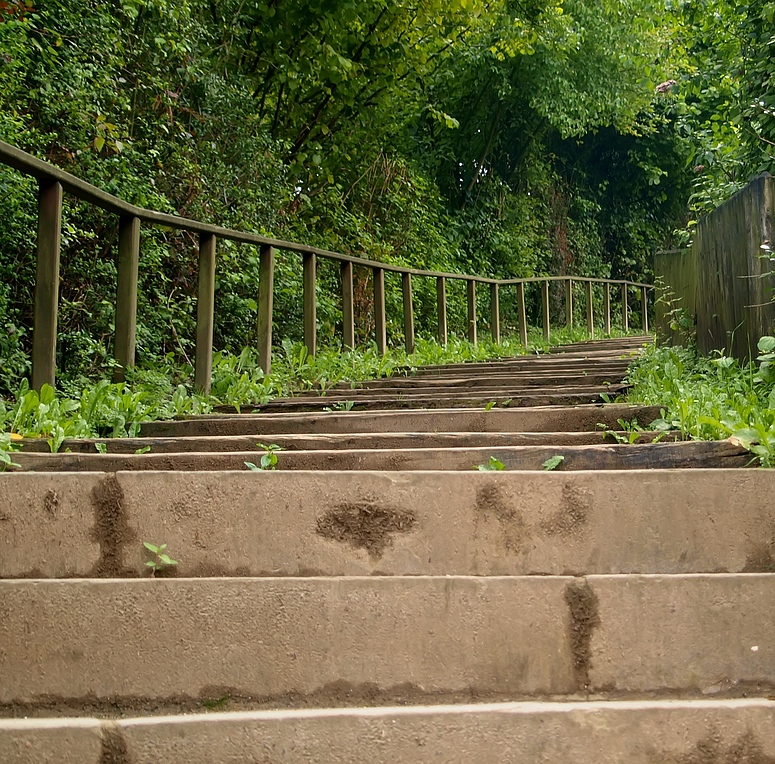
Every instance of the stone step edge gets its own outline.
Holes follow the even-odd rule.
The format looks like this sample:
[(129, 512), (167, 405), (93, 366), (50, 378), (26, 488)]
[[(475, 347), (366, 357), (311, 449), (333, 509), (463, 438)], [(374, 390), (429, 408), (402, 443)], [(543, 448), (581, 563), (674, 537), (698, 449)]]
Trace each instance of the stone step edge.
[(569, 761), (649, 763), (656, 761), (711, 761), (728, 761), (767, 762), (775, 750), (775, 702), (756, 698), (742, 700), (537, 702), (342, 709), (318, 709), (217, 713), (109, 720), (82, 718), (0, 720), (0, 756), (9, 763), (33, 764), (56, 761), (84, 764), (147, 764), (160, 761), (200, 764), (255, 760), (255, 754), (270, 745), (276, 762), (325, 761), (386, 763), (398, 759), (406, 764), (425, 762), (430, 751), (449, 762), (482, 761), (508, 761), (518, 764), (565, 764)]

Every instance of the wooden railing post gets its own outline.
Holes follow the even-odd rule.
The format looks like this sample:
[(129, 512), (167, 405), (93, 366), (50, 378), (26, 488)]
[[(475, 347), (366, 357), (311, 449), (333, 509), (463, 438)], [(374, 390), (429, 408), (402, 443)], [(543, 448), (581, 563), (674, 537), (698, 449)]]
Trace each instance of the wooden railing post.
[(437, 300), (438, 322), (438, 340), (441, 345), (446, 347), (448, 342), (447, 317), (446, 292), (446, 279), (443, 277), (437, 277), (436, 281), (437, 285)]
[(549, 281), (542, 281), (542, 312), (543, 336), (545, 341), (549, 341), (550, 337), (550, 324), (549, 301)]
[(406, 351), (409, 355), (415, 352), (415, 337), (412, 292), (412, 284), (411, 273), (403, 272), (402, 277), (403, 317), (405, 345)]
[(205, 395), (209, 394), (211, 381), (214, 314), (215, 260), (216, 250), (216, 237), (211, 234), (201, 234), (199, 240), (197, 317), (196, 332), (195, 379), (195, 389)]
[(607, 281), (604, 285), (604, 328), (606, 336), (610, 336), (611, 332), (611, 300), (610, 285)]
[(46, 384), (55, 385), (56, 344), (59, 282), (63, 188), (60, 183), (41, 181), (39, 185), (39, 202), (36, 271), (34, 295), (34, 310), (32, 364), (32, 388), (38, 391)]
[(491, 328), (492, 338), (494, 342), (499, 344), (501, 340), (500, 335), (500, 320), (499, 297), (499, 285), (496, 283), (491, 283), (490, 287), (491, 297), (490, 303), (491, 315)]
[(468, 327), (468, 340), (475, 345), (477, 344), (477, 326), (476, 303), (476, 282), (470, 278), (467, 282), (467, 305)]
[(593, 302), (593, 285), (592, 281), (586, 281), (585, 284), (586, 310), (586, 314), (587, 332), (590, 338), (594, 338), (594, 325)]
[(353, 349), (355, 345), (354, 310), (353, 283), (353, 266), (351, 262), (343, 261), (341, 267), (342, 301), (343, 323), (343, 344), (345, 348)]
[(644, 334), (647, 334), (649, 330), (648, 319), (648, 302), (647, 287), (643, 286), (641, 289), (642, 330)]
[(316, 254), (311, 252), (303, 252), (303, 321), (304, 341), (308, 354), (313, 357), (316, 353)]
[(271, 370), (272, 358), (273, 300), (274, 267), (275, 263), (274, 248), (268, 244), (260, 247), (257, 330), (258, 340), (258, 363), (265, 374), (269, 374)]
[(628, 287), (627, 283), (623, 283), (621, 287), (622, 305), (622, 320), (623, 330), (625, 333), (629, 331), (628, 312)]
[(140, 233), (140, 219), (133, 216), (120, 216), (118, 232), (117, 287), (115, 321), (115, 342), (114, 357), (118, 365), (113, 369), (113, 382), (124, 382), (126, 369), (133, 367), (135, 362), (136, 319)]
[(527, 349), (528, 339), (526, 309), (524, 285), (524, 281), (517, 284), (517, 296), (519, 319), (520, 341), (523, 346)]
[(566, 282), (565, 307), (566, 309), (566, 326), (569, 330), (573, 328), (573, 280), (569, 278)]
[(375, 334), (377, 347), (380, 354), (384, 355), (387, 349), (386, 330), (385, 282), (384, 279), (384, 269), (380, 268), (373, 268), (374, 282), (374, 300), (375, 322)]

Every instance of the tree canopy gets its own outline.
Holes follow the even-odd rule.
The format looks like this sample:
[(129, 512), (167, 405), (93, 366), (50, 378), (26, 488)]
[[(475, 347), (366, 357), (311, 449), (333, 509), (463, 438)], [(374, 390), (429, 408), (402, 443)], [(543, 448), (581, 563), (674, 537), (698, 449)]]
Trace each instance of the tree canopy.
[[(757, 0), (742, 6), (726, 0), (130, 0), (107, 5), (96, 0), (0, 0), (0, 137), (138, 204), (378, 259), (506, 277), (547, 273), (649, 278), (652, 252), (683, 243), (691, 236), (691, 222), (770, 164), (775, 136), (772, 36), (775, 3)], [(109, 359), (116, 222), (73, 202), (66, 214), (62, 293), (62, 353), (88, 374)], [(33, 188), (7, 169), (0, 170), (0, 387), (8, 386), (26, 370), (31, 310), (34, 217)], [(192, 241), (157, 230), (144, 236), (139, 334), (141, 359), (187, 355), (196, 280)], [(256, 252), (225, 245), (219, 267), (218, 347), (238, 348), (251, 342), (258, 265)], [(293, 263), (280, 260), (277, 295), (281, 336), (300, 332), (294, 302), (300, 276)], [(321, 331), (333, 331), (336, 310), (322, 301)], [(359, 297), (364, 312), (369, 306), (365, 287)]]

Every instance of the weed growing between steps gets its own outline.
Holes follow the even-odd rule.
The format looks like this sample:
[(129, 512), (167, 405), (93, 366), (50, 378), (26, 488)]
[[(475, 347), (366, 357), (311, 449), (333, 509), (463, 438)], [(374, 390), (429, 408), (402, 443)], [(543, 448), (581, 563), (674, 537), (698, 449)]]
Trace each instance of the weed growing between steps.
[(47, 439), (53, 452), (58, 451), (65, 439), (101, 437), (135, 437), (143, 422), (207, 413), (216, 405), (243, 406), (261, 404), (302, 391), (319, 390), (323, 394), (338, 383), (349, 383), (354, 387), (364, 380), (410, 373), (413, 368), (422, 365), (481, 361), (545, 351), (551, 347), (586, 339), (583, 329), (557, 330), (548, 344), (537, 330), (530, 330), (528, 349), (514, 339), (506, 338), (499, 344), (485, 340), (476, 345), (464, 340), (451, 338), (446, 348), (433, 340), (418, 339), (415, 353), (410, 355), (401, 349), (391, 349), (384, 355), (379, 354), (374, 344), (344, 353), (338, 348), (322, 348), (315, 357), (310, 357), (301, 343), (284, 342), (274, 359), (271, 374), (265, 375), (258, 365), (255, 351), (247, 347), (240, 355), (216, 353), (213, 360), (211, 394), (205, 397), (193, 390), (193, 368), (175, 367), (129, 370), (127, 383), (94, 382), (83, 378), (61, 378), (57, 392), (45, 385), (40, 395), (23, 382), (13, 401), (0, 401), (0, 470), (9, 465), (12, 453), (21, 438), (38, 437)]
[(724, 355), (704, 358), (694, 348), (649, 346), (630, 370), (628, 378), (632, 386), (627, 396), (627, 402), (663, 406), (663, 420), (654, 424), (658, 427), (680, 430), (683, 439), (716, 440), (730, 438), (751, 451), (763, 466), (775, 467), (775, 368), (771, 365), (775, 357), (775, 337), (763, 337), (759, 344), (760, 355), (755, 362), (744, 364)]

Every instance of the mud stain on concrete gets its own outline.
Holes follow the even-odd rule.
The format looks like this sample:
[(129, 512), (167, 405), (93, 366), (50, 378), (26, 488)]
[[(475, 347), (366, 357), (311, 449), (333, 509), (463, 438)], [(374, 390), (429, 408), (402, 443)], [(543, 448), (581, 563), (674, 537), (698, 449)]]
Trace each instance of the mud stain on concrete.
[(565, 484), (562, 490), (561, 504), (557, 511), (547, 518), (541, 521), (541, 528), (547, 535), (568, 538), (581, 535), (584, 531), (588, 523), (590, 504), (589, 496), (587, 491), (569, 482)]
[(94, 512), (94, 525), (91, 532), (91, 539), (100, 544), (100, 557), (89, 574), (93, 577), (111, 578), (120, 577), (137, 577), (137, 572), (123, 565), (123, 549), (129, 544), (137, 540), (136, 535), (129, 525), (125, 504), (124, 494), (115, 474), (109, 474), (93, 488), (90, 497)]
[(716, 730), (711, 731), (707, 736), (697, 743), (693, 750), (686, 754), (674, 755), (659, 753), (653, 756), (654, 764), (775, 764), (775, 757), (765, 753), (763, 746), (753, 731), (749, 729), (741, 735), (730, 745), (724, 745), (721, 734)]
[(317, 519), (316, 532), (323, 538), (348, 544), (357, 548), (365, 549), (372, 558), (379, 559), (388, 547), (392, 545), (396, 534), (413, 532), (418, 523), (415, 512), (394, 507), (381, 505), (377, 500), (368, 498), (355, 502), (345, 502), (330, 509)]
[(476, 498), (476, 513), (485, 517), (491, 515), (496, 518), (500, 526), (504, 546), (507, 551), (516, 554), (520, 552), (531, 537), (531, 531), (521, 511), (511, 505), (504, 496), (500, 486), (494, 483), (488, 483), (478, 488)]
[(101, 752), (99, 764), (131, 764), (126, 742), (119, 728), (111, 723), (105, 723), (100, 727), (101, 745)]
[(775, 572), (775, 559), (773, 559), (773, 544), (754, 544), (751, 547), (746, 559), (746, 563), (741, 572), (744, 573), (771, 573)]
[(56, 491), (49, 489), (44, 496), (43, 505), (44, 510), (49, 517), (54, 518), (57, 516), (59, 508), (59, 497)]
[(599, 613), (597, 597), (585, 579), (568, 584), (565, 590), (565, 601), (570, 611), (569, 632), (574, 670), (574, 676), (579, 690), (588, 690), (590, 686), (591, 648), (591, 640), (595, 628), (599, 627), (601, 623)]

